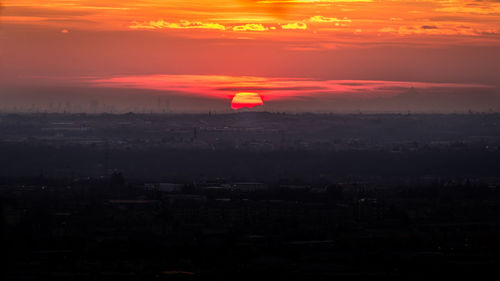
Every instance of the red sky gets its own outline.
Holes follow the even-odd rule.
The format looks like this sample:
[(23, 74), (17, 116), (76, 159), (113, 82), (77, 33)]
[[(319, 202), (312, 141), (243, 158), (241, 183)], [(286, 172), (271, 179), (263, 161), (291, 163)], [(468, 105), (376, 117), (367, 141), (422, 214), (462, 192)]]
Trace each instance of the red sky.
[[(438, 1), (374, 1), (318, 0), (278, 1), (222, 0), (208, 1), (152, 0), (130, 1), (90, 0), (0, 0), (0, 97), (4, 97), (3, 109), (43, 106), (51, 102), (89, 102), (97, 99), (107, 104), (116, 101), (117, 89), (135, 89), (134, 94), (124, 94), (125, 99), (136, 100), (129, 95), (158, 96), (171, 96), (171, 110), (175, 108), (175, 99), (188, 99), (179, 103), (179, 108), (203, 110), (206, 99), (214, 100), (206, 106), (225, 108), (236, 91), (257, 92), (283, 110), (301, 110), (300, 104), (292, 104), (293, 100), (301, 99), (305, 111), (314, 110), (322, 99), (352, 98), (377, 99), (397, 96), (413, 86), (430, 101), (433, 96), (439, 95), (441, 109), (445, 111), (462, 110), (475, 103), (478, 110), (496, 110), (500, 108), (498, 95), (500, 84), (500, 2), (496, 0)], [(399, 110), (397, 102), (390, 109), (382, 102), (372, 103), (372, 110)], [(330, 110), (342, 109), (340, 101)], [(329, 107), (322, 104), (321, 110), (328, 111)], [(447, 104), (443, 92), (449, 100)]]

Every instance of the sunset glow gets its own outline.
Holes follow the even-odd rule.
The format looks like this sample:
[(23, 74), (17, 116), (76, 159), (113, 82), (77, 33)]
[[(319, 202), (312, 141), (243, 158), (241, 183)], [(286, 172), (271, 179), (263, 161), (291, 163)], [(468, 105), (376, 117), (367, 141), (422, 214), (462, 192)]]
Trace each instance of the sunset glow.
[[(209, 1), (153, 0), (135, 1), (85, 0), (0, 0), (0, 56), (0, 86), (15, 90), (16, 96), (23, 96), (25, 91), (18, 88), (42, 84), (48, 87), (88, 89), (92, 91), (93, 87), (148, 89), (183, 96), (220, 99), (221, 104), (231, 99), (235, 92), (256, 91), (268, 101), (331, 98), (342, 96), (366, 97), (396, 95), (411, 87), (430, 92), (453, 92), (458, 95), (475, 95), (477, 89), (499, 93), (500, 51), (500, 1), (452, 0), (447, 1), (297, 0), (278, 1), (222, 0)], [(59, 98), (65, 101), (73, 99), (74, 95), (68, 94)]]
[(244, 108), (253, 108), (257, 106), (263, 105), (263, 101), (260, 95), (256, 93), (244, 92), (239, 93), (235, 94), (231, 102), (231, 108), (236, 110)]

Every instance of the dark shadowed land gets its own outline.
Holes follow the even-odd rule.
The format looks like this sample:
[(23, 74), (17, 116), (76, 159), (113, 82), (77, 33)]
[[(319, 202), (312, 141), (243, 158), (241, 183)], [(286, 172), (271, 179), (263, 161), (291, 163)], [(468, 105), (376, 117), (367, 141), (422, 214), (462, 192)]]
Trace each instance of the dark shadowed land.
[(500, 136), (500, 114), (434, 115), (403, 114), (347, 115), (285, 114), (258, 112), (232, 114), (164, 115), (159, 114), (87, 115), (56, 114), (4, 115), (0, 117), (0, 146), (3, 156), (0, 162), (2, 176), (43, 176), (56, 178), (105, 176), (116, 170), (126, 175), (128, 179), (149, 180), (177, 180), (186, 182), (215, 179), (273, 182), (294, 179), (310, 181), (316, 179), (332, 181), (363, 180), (417, 179), (423, 177), (445, 177), (463, 179), (470, 177), (494, 178), (498, 175)]
[(78, 114), (5, 114), (0, 116), (0, 200), (2, 245), (5, 270), (0, 273), (9, 280), (153, 280), (223, 278), (251, 279), (264, 276), (292, 279), (318, 279), (372, 277), (419, 279), (427, 276), (450, 277), (495, 274), (500, 262), (500, 114), (352, 114), (282, 114), (259, 112), (193, 115), (149, 114), (98, 115)]

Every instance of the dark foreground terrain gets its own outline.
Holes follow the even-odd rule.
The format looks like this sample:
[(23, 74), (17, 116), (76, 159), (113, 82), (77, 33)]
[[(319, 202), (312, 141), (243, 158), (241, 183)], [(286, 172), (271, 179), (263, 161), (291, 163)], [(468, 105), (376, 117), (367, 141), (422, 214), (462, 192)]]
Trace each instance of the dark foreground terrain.
[(0, 225), (3, 280), (180, 280), (219, 278), (251, 280), (259, 278), (322, 280), (368, 278), (420, 279), (425, 278), (498, 277), (500, 241), (500, 114), (438, 115), (295, 115), (260, 113), (225, 115), (82, 115), (44, 114), (0, 116)]

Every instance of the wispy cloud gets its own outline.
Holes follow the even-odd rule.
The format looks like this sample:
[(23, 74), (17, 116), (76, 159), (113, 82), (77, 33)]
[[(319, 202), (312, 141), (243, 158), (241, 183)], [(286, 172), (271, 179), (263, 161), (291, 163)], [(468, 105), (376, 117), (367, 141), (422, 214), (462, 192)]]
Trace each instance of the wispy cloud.
[(308, 25), (302, 22), (295, 22), (293, 23), (289, 23), (281, 26), (282, 29), (293, 29), (306, 30)]
[[(175, 0), (112, 1), (108, 0), (96, 1), (74, 0), (42, 1), (38, 0), (3, 0), (2, 24), (43, 27), (60, 30), (62, 20), (65, 28), (72, 30), (100, 31), (105, 30), (155, 30), (181, 37), (202, 38), (231, 38), (236, 39), (241, 36), (230, 32), (253, 32), (254, 40), (271, 40), (290, 43), (309, 42), (326, 46), (339, 41), (350, 40), (350, 46), (355, 44), (364, 48), (369, 42), (402, 44), (401, 36), (412, 37), (421, 45), (447, 44), (451, 46), (458, 44), (465, 45), (498, 45), (500, 5), (498, 0), (463, 0), (429, 1), (381, 0), (377, 1), (363, 0), (206, 0), (195, 1)], [(209, 30), (212, 32), (177, 32), (186, 29), (197, 30)], [(468, 32), (458, 26), (469, 26)], [(407, 39), (409, 46), (415, 42)]]
[(235, 31), (266, 31), (270, 29), (270, 28), (265, 26), (261, 24), (246, 24), (244, 25), (234, 26), (233, 29)]
[(330, 23), (343, 24), (350, 23), (353, 21), (347, 18), (342, 18), (342, 19), (331, 17), (325, 17), (320, 15), (316, 15), (309, 18), (309, 21), (317, 23)]
[(196, 21), (197, 22), (191, 22), (187, 20), (182, 20), (178, 22), (168, 22), (161, 20), (156, 21), (152, 21), (140, 23), (141, 22), (135, 22), (128, 28), (135, 29), (193, 29), (208, 29), (225, 30), (226, 28), (225, 26), (217, 23), (208, 23)]
[(284, 77), (272, 78), (249, 76), (187, 75), (150, 75), (148, 76), (128, 76), (97, 79), (89, 81), (92, 85), (101, 87), (134, 88), (175, 92), (191, 95), (208, 96), (216, 98), (230, 98), (237, 92), (256, 91), (267, 100), (317, 96), (366, 98), (400, 94), (412, 87), (427, 91), (449, 92), (459, 89), (471, 89), (490, 88), (490, 86), (478, 84), (456, 83), (441, 83), (398, 81), (358, 80), (318, 80), (303, 78), (290, 78)]

